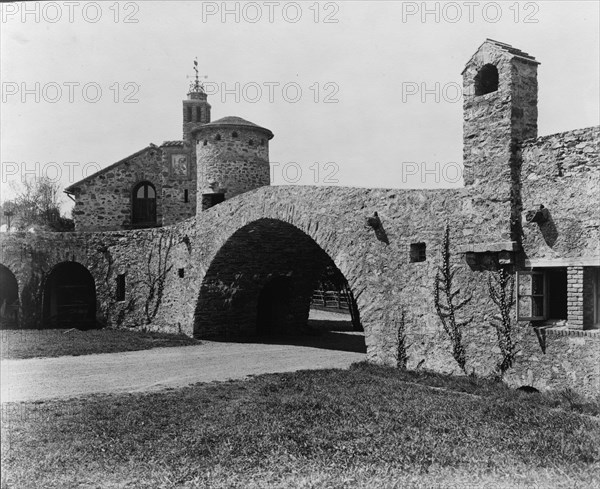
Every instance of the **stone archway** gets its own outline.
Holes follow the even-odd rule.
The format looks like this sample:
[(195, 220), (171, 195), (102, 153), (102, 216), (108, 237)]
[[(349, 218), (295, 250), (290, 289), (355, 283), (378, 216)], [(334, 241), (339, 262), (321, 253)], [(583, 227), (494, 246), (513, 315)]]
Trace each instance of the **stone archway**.
[(17, 279), (10, 269), (0, 263), (0, 328), (13, 328), (18, 327), (19, 321), (19, 292)]
[(55, 266), (44, 281), (43, 295), (42, 328), (68, 328), (88, 329), (96, 327), (96, 291), (94, 279), (86, 267), (76, 262), (64, 262)]
[(296, 336), (311, 333), (308, 323), (311, 301), (314, 291), (326, 270), (337, 267), (330, 256), (307, 234), (293, 225), (278, 219), (262, 218), (245, 225), (233, 233), (217, 251), (201, 283), (195, 316), (194, 335), (200, 338), (229, 338), (267, 336)]

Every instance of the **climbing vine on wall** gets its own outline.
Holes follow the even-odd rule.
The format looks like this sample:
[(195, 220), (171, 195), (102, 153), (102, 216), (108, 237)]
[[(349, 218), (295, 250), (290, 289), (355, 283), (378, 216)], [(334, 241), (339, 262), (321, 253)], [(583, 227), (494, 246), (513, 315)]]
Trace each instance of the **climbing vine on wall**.
[(434, 300), (436, 311), (441, 321), (443, 327), (452, 344), (452, 353), (454, 358), (462, 370), (466, 373), (466, 353), (463, 341), (463, 329), (472, 321), (472, 317), (467, 319), (459, 320), (457, 316), (460, 311), (471, 301), (472, 296), (468, 295), (461, 299), (461, 288), (454, 288), (454, 280), (458, 270), (457, 266), (451, 264), (450, 240), (450, 232), (449, 227), (446, 227), (442, 246), (441, 257), (441, 264), (438, 268), (434, 282)]
[(512, 318), (512, 311), (515, 303), (514, 290), (514, 276), (502, 267), (498, 272), (491, 272), (488, 276), (488, 292), (491, 299), (498, 309), (500, 314), (492, 320), (492, 324), (496, 331), (498, 344), (502, 355), (502, 359), (497, 365), (500, 378), (502, 378), (506, 371), (513, 365), (517, 350), (513, 335), (513, 330), (514, 324)]
[(406, 369), (408, 359), (406, 339), (406, 312), (403, 307), (400, 313), (400, 318), (397, 325), (397, 367), (401, 369)]
[(168, 274), (174, 265), (168, 265), (168, 261), (173, 245), (173, 236), (170, 231), (166, 231), (160, 234), (159, 239), (153, 243), (148, 254), (147, 263), (147, 270), (146, 277), (141, 280), (147, 286), (147, 292), (144, 309), (146, 324), (150, 324), (157, 314), (163, 299), (165, 282)]

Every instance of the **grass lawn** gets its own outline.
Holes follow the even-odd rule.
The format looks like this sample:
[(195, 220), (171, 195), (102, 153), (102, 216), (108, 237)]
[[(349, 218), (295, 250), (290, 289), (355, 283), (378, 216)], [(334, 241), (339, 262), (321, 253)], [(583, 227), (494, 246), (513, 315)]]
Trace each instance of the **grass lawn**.
[(38, 357), (53, 357), (69, 355), (84, 355), (96, 353), (107, 353), (144, 350), (158, 347), (181, 346), (200, 344), (200, 341), (185, 336), (151, 332), (144, 332), (104, 329), (87, 331), (74, 329), (66, 330), (54, 329), (56, 330), (0, 330), (0, 358), (5, 359), (22, 359)]
[[(454, 378), (423, 372), (407, 372), (360, 363), (347, 370), (324, 370), (260, 376), (247, 381), (204, 384), (158, 393), (96, 396), (74, 400), (3, 405), (2, 486), (7, 488), (120, 487), (217, 487), (306, 487), (319, 488), (370, 487), (509, 488), (594, 487), (600, 477), (600, 423), (598, 403), (576, 404), (571, 396), (528, 394), (509, 390), (501, 385), (467, 378)], [(596, 416), (583, 415), (573, 409), (586, 410)]]

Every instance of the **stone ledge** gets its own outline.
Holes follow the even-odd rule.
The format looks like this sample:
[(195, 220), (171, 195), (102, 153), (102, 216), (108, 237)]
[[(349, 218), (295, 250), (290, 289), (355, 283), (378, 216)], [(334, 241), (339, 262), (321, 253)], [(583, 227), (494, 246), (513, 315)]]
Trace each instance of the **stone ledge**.
[(539, 330), (543, 330), (547, 334), (558, 336), (571, 336), (582, 337), (580, 336), (596, 338), (600, 339), (600, 329), (596, 330), (571, 329), (567, 329), (563, 327), (558, 328), (549, 326), (544, 326), (533, 329)]
[(464, 245), (459, 247), (458, 250), (459, 253), (466, 253), (470, 252), (479, 253), (495, 252), (510, 251), (519, 251), (520, 249), (518, 243), (513, 241), (501, 241), (503, 242), (498, 242), (476, 243)]

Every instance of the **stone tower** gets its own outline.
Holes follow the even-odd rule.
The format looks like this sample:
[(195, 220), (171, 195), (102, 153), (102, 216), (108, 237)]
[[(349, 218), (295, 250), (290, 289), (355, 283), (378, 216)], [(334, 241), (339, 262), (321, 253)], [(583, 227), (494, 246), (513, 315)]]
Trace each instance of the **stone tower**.
[(226, 117), (216, 121), (201, 125), (191, 131), (196, 143), (196, 155), (198, 174), (198, 197), (197, 214), (213, 205), (242, 193), (270, 184), (269, 141), (274, 136), (271, 131), (238, 117)]
[(191, 84), (187, 99), (183, 101), (183, 141), (191, 144), (191, 132), (203, 124), (209, 123), (211, 118), (210, 112), (211, 107), (207, 100), (207, 96), (202, 85), (196, 76), (195, 81)]
[(463, 140), (464, 184), (473, 190), (474, 205), (485, 206), (490, 218), (499, 218), (508, 224), (498, 238), (519, 241), (520, 224), (520, 144), (523, 140), (537, 137), (537, 62), (535, 58), (507, 44), (487, 39), (470, 59), (462, 73), (464, 105)]

